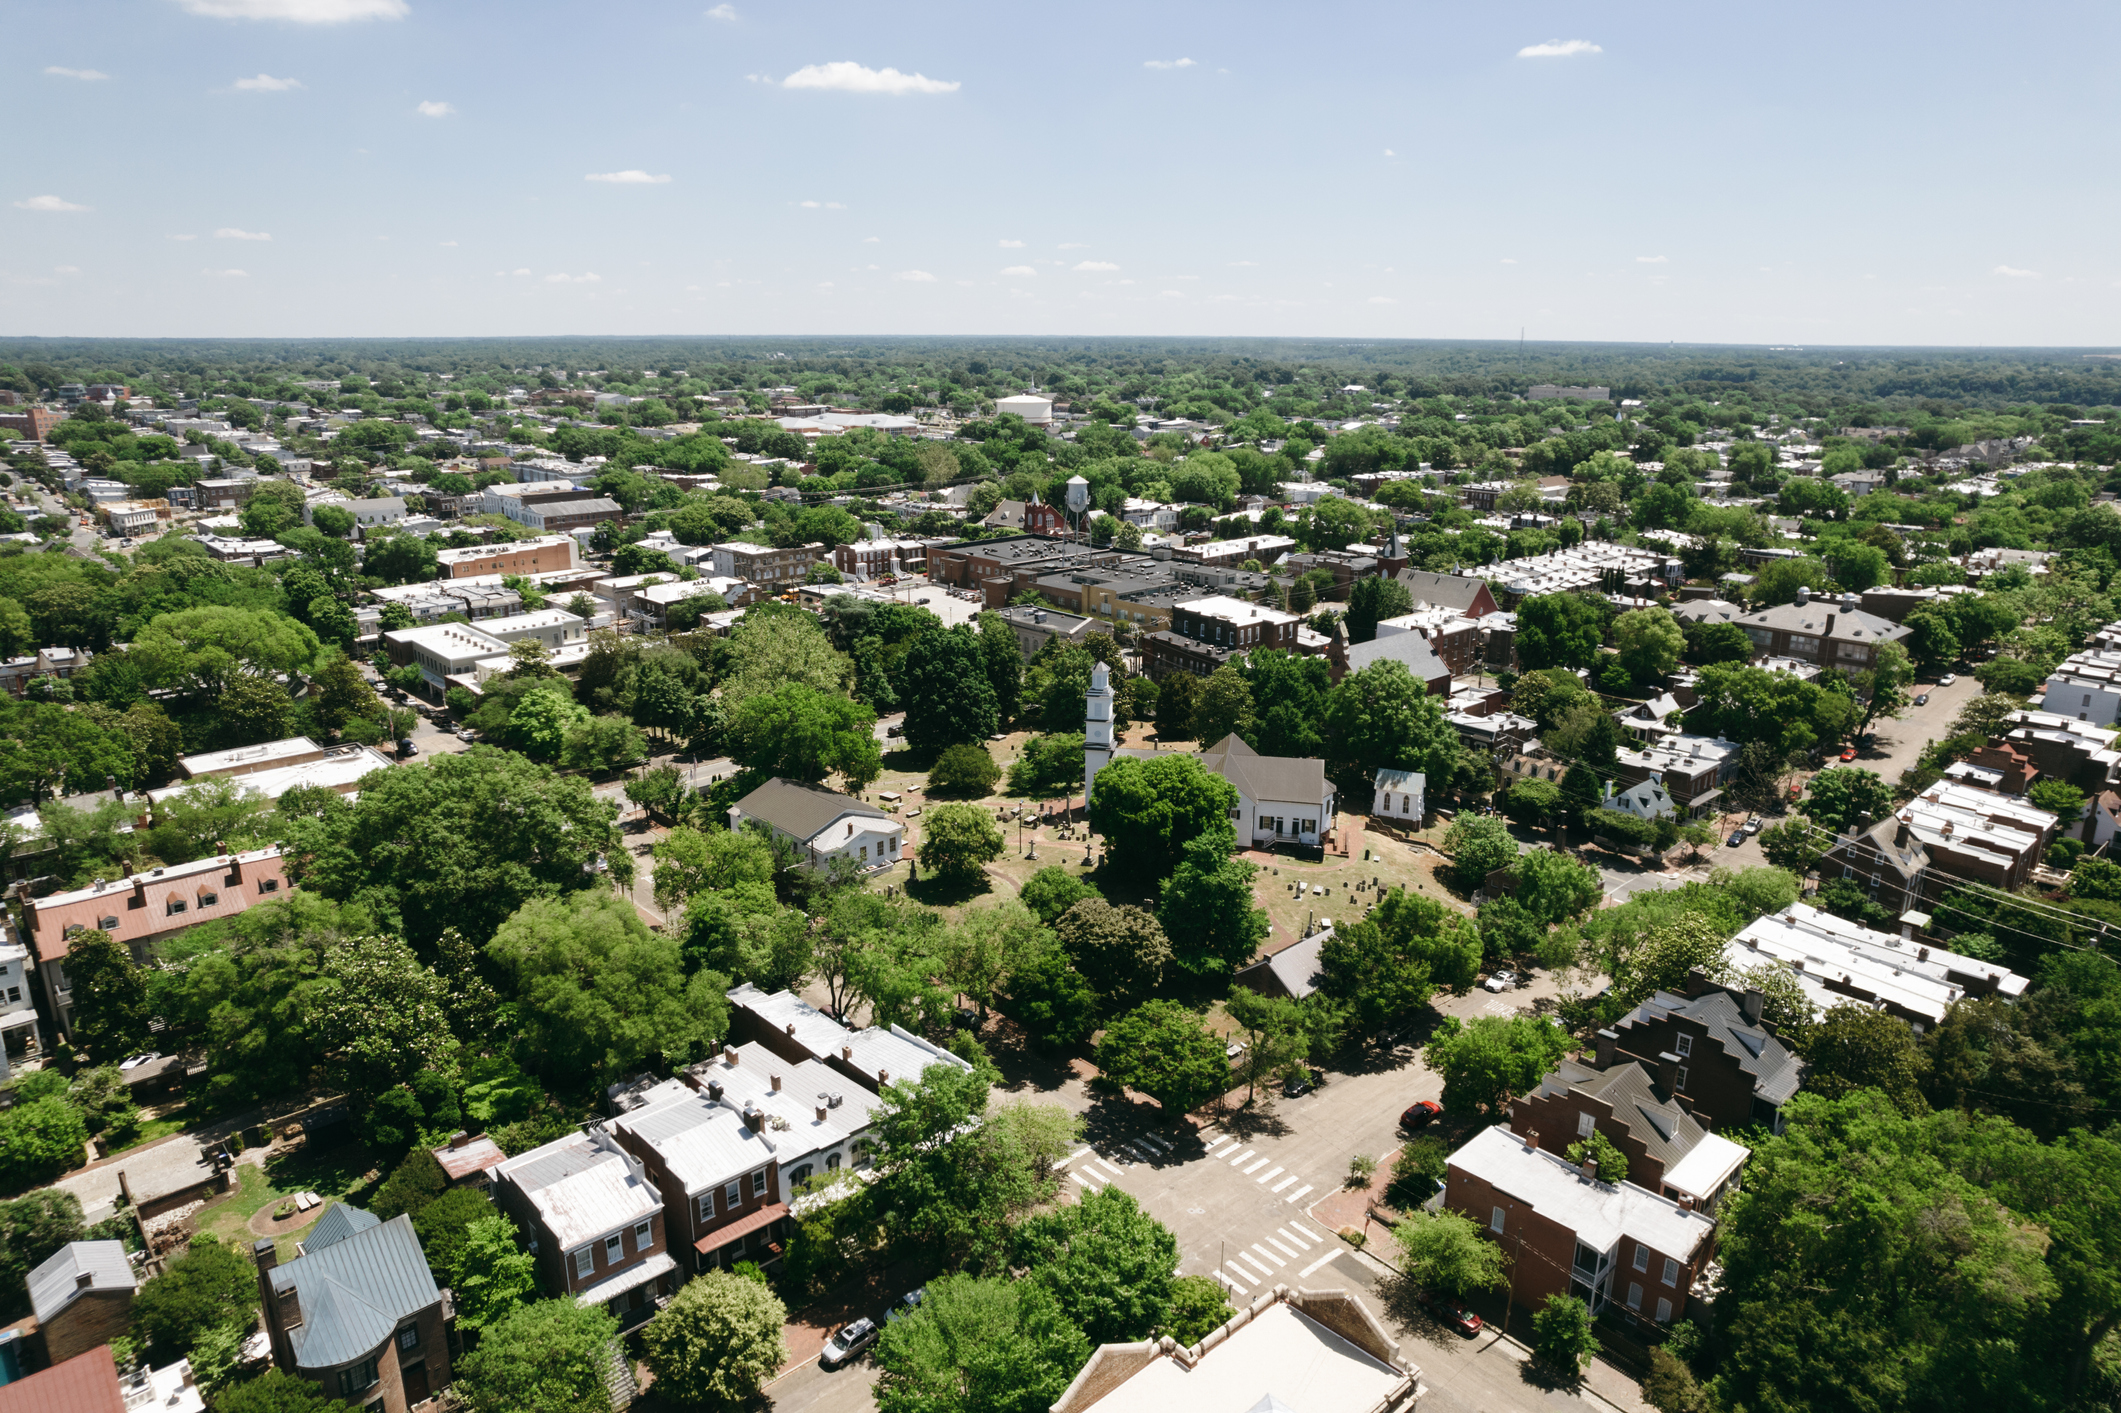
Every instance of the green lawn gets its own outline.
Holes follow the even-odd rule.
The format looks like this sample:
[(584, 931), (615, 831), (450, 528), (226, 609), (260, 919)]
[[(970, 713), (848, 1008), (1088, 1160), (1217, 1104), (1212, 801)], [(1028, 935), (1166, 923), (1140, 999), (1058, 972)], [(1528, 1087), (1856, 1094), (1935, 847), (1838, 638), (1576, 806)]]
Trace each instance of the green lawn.
[(142, 1122), (136, 1139), (120, 1148), (112, 1150), (113, 1154), (127, 1151), (182, 1131), (192, 1122), (185, 1114), (180, 1111), (163, 1117)]
[[(239, 1191), (200, 1212), (199, 1229), (227, 1243), (247, 1248), (253, 1239), (247, 1224), (258, 1211), (303, 1191), (314, 1191), (329, 1201), (364, 1199), (370, 1189), (375, 1160), (366, 1146), (356, 1143), (347, 1143), (300, 1151), (261, 1166), (238, 1164)], [(309, 1224), (282, 1235), (276, 1240), (281, 1261), (295, 1256), (294, 1243), (308, 1231)], [(313, 1209), (312, 1217), (321, 1216), (323, 1208)]]

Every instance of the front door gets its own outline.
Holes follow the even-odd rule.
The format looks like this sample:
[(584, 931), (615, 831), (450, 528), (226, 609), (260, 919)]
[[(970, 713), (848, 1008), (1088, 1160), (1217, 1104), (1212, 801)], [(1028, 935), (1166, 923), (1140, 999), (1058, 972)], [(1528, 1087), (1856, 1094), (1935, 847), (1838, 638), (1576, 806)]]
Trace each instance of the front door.
[(410, 1366), (402, 1370), (402, 1381), (406, 1402), (408, 1406), (428, 1399), (430, 1393), (427, 1370), (424, 1361)]

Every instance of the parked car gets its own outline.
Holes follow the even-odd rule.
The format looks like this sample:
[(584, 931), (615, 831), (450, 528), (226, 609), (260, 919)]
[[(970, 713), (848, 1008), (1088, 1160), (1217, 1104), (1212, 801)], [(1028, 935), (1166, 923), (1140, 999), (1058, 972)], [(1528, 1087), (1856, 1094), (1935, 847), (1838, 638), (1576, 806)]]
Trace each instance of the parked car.
[(1476, 1336), (1484, 1326), (1481, 1317), (1467, 1310), (1455, 1300), (1448, 1297), (1424, 1292), (1421, 1304), (1442, 1323), (1468, 1337)]
[(408, 738), (397, 741), (397, 754), (400, 759), (408, 759), (419, 754), (419, 749), (416, 743)]
[(1505, 970), (1491, 974), (1482, 984), (1484, 989), (1490, 992), (1498, 994), (1518, 983), (1516, 975), (1512, 972)]
[(1312, 1069), (1301, 1075), (1291, 1077), (1284, 1083), (1284, 1096), (1291, 1098), (1300, 1097), (1313, 1091), (1322, 1079), (1322, 1071)]
[(1425, 1127), (1441, 1114), (1441, 1105), (1434, 1101), (1422, 1100), (1414, 1103), (1405, 1110), (1400, 1117), (1399, 1124), (1402, 1129), (1413, 1130)]
[(830, 1337), (820, 1353), (820, 1367), (830, 1368), (845, 1362), (869, 1347), (879, 1338), (880, 1329), (874, 1321), (864, 1317), (844, 1325)]
[(1745, 842), (1748, 836), (1745, 830), (1741, 828), (1730, 836), (1727, 842), (1728, 847), (1739, 847)]
[(478, 738), (477, 732), (469, 728), (462, 728), (455, 733), (459, 739), (468, 743), (475, 742)]
[(895, 1301), (885, 1317), (887, 1323), (912, 1313), (920, 1307), (925, 1295), (925, 1287), (920, 1287), (905, 1293)]
[(160, 1052), (143, 1052), (129, 1057), (119, 1063), (120, 1071), (127, 1071), (158, 1060), (162, 1057)]
[(1947, 687), (1952, 685), (1956, 682), (1956, 678), (1955, 674), (1948, 673), (1939, 678), (1938, 685), (1941, 687)]
[(1844, 748), (1840, 754), (1839, 759), (1844, 762), (1855, 761), (1857, 754), (1855, 746), (1849, 746)]
[(1914, 705), (1919, 706), (1927, 705), (1929, 698), (1929, 693), (1925, 692), (1916, 696), (1914, 700)]
[(1763, 818), (1757, 814), (1751, 814), (1742, 826), (1743, 831), (1750, 834), (1758, 834), (1764, 826)]

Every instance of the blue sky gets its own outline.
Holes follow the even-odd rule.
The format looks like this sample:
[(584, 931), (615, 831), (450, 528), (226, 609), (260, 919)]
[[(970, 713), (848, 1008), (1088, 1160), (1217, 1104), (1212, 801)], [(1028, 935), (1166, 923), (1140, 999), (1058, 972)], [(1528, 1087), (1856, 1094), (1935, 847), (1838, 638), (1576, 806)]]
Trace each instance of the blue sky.
[(144, 336), (857, 333), (1306, 335), (1858, 344), (2097, 345), (2121, 336), (2121, 257), (2113, 163), (2121, 11), (2110, 5), (1091, 4), (1037, 7), (621, 0), (504, 4), (459, 0), (0, 0), (8, 53), (0, 110), (15, 155), (0, 190), (0, 330), (13, 334)]

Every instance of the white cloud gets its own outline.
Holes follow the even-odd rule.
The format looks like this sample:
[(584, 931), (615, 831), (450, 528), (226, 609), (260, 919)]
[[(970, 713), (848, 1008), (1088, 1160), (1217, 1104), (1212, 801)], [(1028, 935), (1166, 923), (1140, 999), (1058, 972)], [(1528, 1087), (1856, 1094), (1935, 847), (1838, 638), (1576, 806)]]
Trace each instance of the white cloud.
[(457, 111), (450, 102), (430, 100), (423, 101), (416, 105), (416, 111), (422, 116), (430, 118), (442, 118), (455, 115)]
[(798, 203), (799, 206), (804, 208), (815, 209), (821, 206), (819, 202), (812, 200), (806, 200)]
[(1038, 273), (1034, 266), (1024, 265), (1005, 267), (999, 273), (1005, 276), (1034, 276)]
[(615, 172), (585, 174), (584, 180), (612, 184), (669, 184), (673, 178), (668, 174), (653, 174), (637, 169), (629, 169)]
[(1389, 305), (1396, 304), (1397, 300), (1391, 297), (1383, 296), (1371, 296), (1367, 302), (1374, 305)]
[(916, 269), (897, 272), (892, 278), (899, 280), (920, 283), (936, 282), (937, 277), (928, 272)]
[(911, 93), (936, 94), (953, 92), (960, 88), (960, 82), (930, 79), (920, 73), (906, 74), (894, 68), (872, 69), (852, 61), (837, 61), (829, 63), (808, 65), (780, 81), (782, 87), (794, 89), (815, 89), (898, 96)]
[(42, 71), (48, 75), (84, 81), (103, 81), (108, 79), (109, 75), (93, 69), (78, 69), (61, 66), (48, 66)]
[(1117, 271), (1120, 267), (1114, 262), (1084, 260), (1071, 267), (1076, 272), (1110, 272)]
[(546, 282), (560, 284), (576, 284), (599, 283), (601, 277), (591, 271), (577, 276), (571, 276), (563, 272), (555, 272), (544, 277)]
[(1069, 243), (1062, 243), (1056, 247), (1062, 250), (1075, 250), (1088, 248), (1086, 243), (1082, 243), (1071, 242)]
[(1229, 262), (1232, 268), (1253, 268), (1257, 266), (1257, 262), (1246, 260)]
[(332, 24), (374, 19), (399, 19), (411, 12), (406, 0), (177, 0), (187, 12), (207, 17), (226, 19), (277, 20), (308, 24)]
[(517, 268), (512, 273), (516, 276), (528, 276), (533, 272), (527, 268)]
[(63, 274), (77, 274), (81, 272), (80, 267), (72, 265), (61, 265), (54, 268), (56, 273)]
[(232, 227), (218, 228), (214, 233), (216, 238), (260, 242), (269, 242), (272, 238), (269, 233), (251, 232)]
[(881, 243), (881, 237), (871, 236), (863, 238), (862, 243)]
[(438, 242), (439, 247), (450, 248), (457, 247), (459, 242), (452, 240)]
[(1635, 262), (1645, 264), (1662, 264), (1669, 263), (1669, 257), (1662, 254), (1651, 256), (1635, 256)]
[(304, 88), (301, 80), (290, 78), (277, 78), (261, 72), (254, 77), (234, 80), (233, 87), (237, 91), (282, 92)]
[(1182, 58), (1175, 60), (1168, 61), (1162, 60), (1150, 60), (1144, 62), (1144, 67), (1153, 70), (1176, 70), (1188, 68), (1195, 66), (1195, 61), (1189, 58)]
[(1383, 150), (1383, 155), (1387, 158), (1392, 158), (1396, 157), (1396, 152), (1392, 149), (1387, 148)]
[(12, 204), (18, 209), (41, 212), (79, 212), (91, 209), (87, 206), (69, 202), (56, 195), (39, 195)]
[(1602, 54), (1602, 47), (1587, 40), (1572, 39), (1567, 41), (1553, 40), (1544, 43), (1525, 46), (1517, 51), (1517, 58), (1570, 57), (1581, 54)]
[(2012, 267), (2005, 264), (1998, 264), (1991, 273), (2009, 278), (2026, 279), (2036, 279), (2041, 278), (2040, 273), (2034, 270)]
[(1183, 292), (1176, 290), (1162, 290), (1159, 294), (1159, 298), (1184, 298)]
[(204, 268), (201, 273), (208, 276), (226, 278), (242, 278), (247, 277), (247, 271), (240, 269), (218, 269)]
[(1514, 265), (1518, 263), (1516, 259), (1506, 257), (1501, 259), (1500, 263), (1506, 265)]
[(723, 3), (716, 5), (704, 12), (705, 17), (724, 22), (737, 22), (738, 14), (733, 5)]
[(1025, 244), (1022, 240), (1000, 239), (998, 243), (999, 248), (1010, 249), (1014, 249), (1023, 248)]

